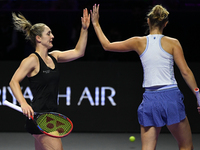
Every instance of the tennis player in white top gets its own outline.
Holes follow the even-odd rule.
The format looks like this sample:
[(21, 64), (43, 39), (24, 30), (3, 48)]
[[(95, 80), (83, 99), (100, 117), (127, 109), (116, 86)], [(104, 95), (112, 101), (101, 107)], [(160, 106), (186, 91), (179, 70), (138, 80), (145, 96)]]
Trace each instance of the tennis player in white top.
[(193, 150), (192, 136), (190, 127), (185, 111), (185, 107), (183, 103), (183, 95), (177, 86), (177, 82), (174, 76), (173, 66), (175, 62), (179, 69), (185, 81), (195, 95), (194, 89), (198, 87), (193, 74), (186, 62), (181, 45), (177, 39), (169, 37), (163, 35), (163, 30), (166, 26), (168, 22), (168, 17), (169, 13), (163, 6), (159, 5), (154, 6), (148, 14), (147, 17), (147, 21), (149, 28), (149, 35), (140, 37), (136, 36), (123, 41), (110, 42), (104, 34), (100, 26), (99, 21), (99, 5), (94, 4), (91, 14), (91, 18), (94, 29), (101, 44), (105, 51), (123, 52), (134, 51), (140, 56), (144, 72), (143, 88), (145, 88), (142, 102), (138, 108), (138, 118), (141, 128), (141, 132), (142, 150), (155, 150), (156, 148), (157, 140), (162, 127), (166, 125), (169, 130), (177, 141), (180, 150)]

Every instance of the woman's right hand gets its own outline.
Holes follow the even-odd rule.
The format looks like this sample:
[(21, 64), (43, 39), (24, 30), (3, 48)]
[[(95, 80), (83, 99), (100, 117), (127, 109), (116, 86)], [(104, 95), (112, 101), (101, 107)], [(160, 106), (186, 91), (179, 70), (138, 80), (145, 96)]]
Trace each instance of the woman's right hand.
[(90, 10), (91, 16), (91, 20), (93, 25), (95, 25), (99, 23), (99, 3), (97, 6), (96, 3), (93, 7), (93, 10)]
[(88, 11), (86, 7), (83, 11), (83, 17), (81, 17), (82, 25), (83, 29), (87, 30), (90, 24), (90, 14), (88, 14)]
[(31, 116), (34, 117), (34, 112), (32, 108), (27, 102), (23, 102), (22, 104), (21, 102), (21, 108), (23, 112), (24, 115), (30, 119), (31, 119)]

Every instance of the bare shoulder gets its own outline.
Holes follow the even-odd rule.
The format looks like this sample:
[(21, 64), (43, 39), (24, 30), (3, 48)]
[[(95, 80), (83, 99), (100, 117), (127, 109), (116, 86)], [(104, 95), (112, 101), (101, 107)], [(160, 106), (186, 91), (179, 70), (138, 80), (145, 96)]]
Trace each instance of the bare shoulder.
[(182, 52), (182, 47), (178, 39), (166, 36), (164, 36), (161, 40), (161, 44), (163, 49), (169, 53), (173, 55), (177, 53), (178, 52)]
[(163, 36), (165, 37), (161, 38), (165, 41), (163, 42), (168, 42), (172, 44), (179, 44), (179, 40), (175, 38), (167, 36)]
[(130, 44), (137, 45), (138, 46), (142, 44), (145, 44), (147, 40), (146, 37), (147, 36), (141, 36), (143, 37), (139, 36), (135, 36), (130, 38), (126, 41), (129, 41)]
[(29, 56), (24, 59), (24, 60), (29, 62), (34, 63), (38, 62), (38, 57), (34, 54), (30, 54)]
[(146, 36), (135, 36), (130, 39), (140, 42), (146, 41)]
[(22, 60), (21, 65), (22, 66), (27, 68), (31, 67), (30, 68), (36, 67), (37, 66), (39, 61), (37, 56), (34, 54), (30, 54), (29, 56)]
[(146, 36), (141, 36), (143, 37), (139, 37), (141, 43), (146, 45), (147, 41), (147, 40)]
[(51, 55), (57, 60), (58, 60), (58, 57), (61, 52), (62, 51), (56, 50), (53, 51), (48, 53)]
[(136, 37), (132, 37), (132, 40), (134, 44), (132, 45), (135, 47), (133, 47), (136, 52), (140, 55), (143, 53), (146, 48), (147, 40), (146, 36), (134, 36)]
[(146, 36), (145, 36), (138, 37), (142, 40), (146, 40), (147, 39)]

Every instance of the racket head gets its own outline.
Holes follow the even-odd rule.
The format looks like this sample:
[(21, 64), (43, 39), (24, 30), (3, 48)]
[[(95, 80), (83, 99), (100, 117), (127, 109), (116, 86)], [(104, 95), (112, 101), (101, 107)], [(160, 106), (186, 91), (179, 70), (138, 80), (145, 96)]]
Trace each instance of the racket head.
[(65, 137), (66, 136), (70, 134), (73, 128), (73, 124), (71, 120), (67, 117), (61, 114), (54, 112), (45, 112), (43, 113), (36, 113), (34, 117), (35, 118), (32, 118), (41, 132), (52, 137), (59, 138)]

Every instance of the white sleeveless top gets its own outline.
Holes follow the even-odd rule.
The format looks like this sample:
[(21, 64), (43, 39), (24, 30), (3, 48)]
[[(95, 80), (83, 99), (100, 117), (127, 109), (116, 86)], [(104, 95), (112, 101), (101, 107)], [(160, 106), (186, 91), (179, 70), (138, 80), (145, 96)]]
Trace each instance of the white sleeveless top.
[(174, 65), (173, 55), (170, 54), (163, 49), (161, 45), (161, 38), (165, 35), (155, 34), (153, 35), (148, 35), (147, 38), (147, 43), (145, 51), (140, 55), (140, 58), (142, 63), (144, 75), (143, 80), (143, 88), (156, 86), (173, 85), (177, 85), (176, 78), (175, 80), (174, 73), (174, 69), (173, 65)]

